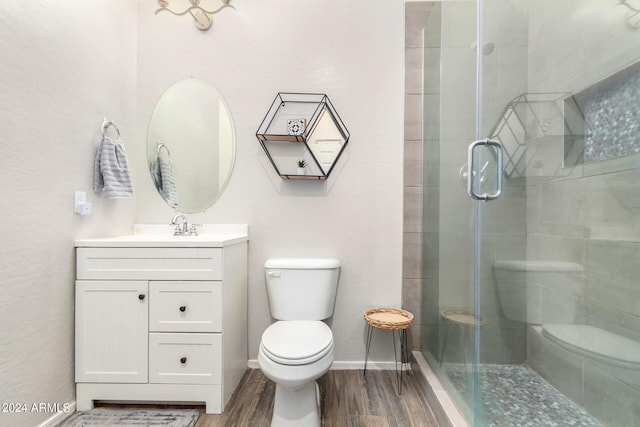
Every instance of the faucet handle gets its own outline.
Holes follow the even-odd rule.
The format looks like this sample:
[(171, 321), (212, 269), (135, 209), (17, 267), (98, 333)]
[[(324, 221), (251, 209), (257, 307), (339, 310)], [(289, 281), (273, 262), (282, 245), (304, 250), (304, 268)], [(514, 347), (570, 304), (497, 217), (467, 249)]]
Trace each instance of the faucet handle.
[(175, 229), (174, 230), (174, 236), (179, 236), (184, 234), (181, 225), (176, 225)]
[(189, 231), (189, 234), (193, 236), (197, 236), (198, 235), (197, 228), (202, 226), (202, 224), (197, 224), (193, 223), (192, 222), (191, 227)]

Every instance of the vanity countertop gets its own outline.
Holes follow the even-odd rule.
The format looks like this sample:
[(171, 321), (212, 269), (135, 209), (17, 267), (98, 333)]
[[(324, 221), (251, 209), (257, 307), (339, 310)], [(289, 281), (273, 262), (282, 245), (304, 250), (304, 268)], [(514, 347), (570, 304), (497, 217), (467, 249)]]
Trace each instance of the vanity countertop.
[(173, 236), (174, 226), (153, 224), (135, 224), (133, 234), (109, 237), (85, 239), (78, 239), (74, 241), (75, 247), (224, 247), (243, 242), (248, 240), (248, 225), (242, 224), (204, 224), (198, 228), (198, 236)]

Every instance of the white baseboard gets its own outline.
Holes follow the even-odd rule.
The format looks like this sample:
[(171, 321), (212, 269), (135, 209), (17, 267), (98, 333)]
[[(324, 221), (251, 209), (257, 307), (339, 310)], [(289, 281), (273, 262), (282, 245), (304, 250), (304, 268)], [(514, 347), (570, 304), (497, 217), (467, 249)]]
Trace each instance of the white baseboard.
[(60, 423), (64, 420), (72, 415), (76, 412), (76, 402), (72, 401), (65, 404), (65, 409), (68, 408), (68, 412), (56, 412), (49, 418), (36, 427), (53, 427)]
[[(364, 368), (364, 361), (334, 361), (330, 369), (335, 370), (356, 370)], [(395, 361), (367, 361), (367, 369), (376, 370), (395, 370)], [(259, 369), (257, 359), (249, 359), (248, 364), (248, 368), (253, 369)]]

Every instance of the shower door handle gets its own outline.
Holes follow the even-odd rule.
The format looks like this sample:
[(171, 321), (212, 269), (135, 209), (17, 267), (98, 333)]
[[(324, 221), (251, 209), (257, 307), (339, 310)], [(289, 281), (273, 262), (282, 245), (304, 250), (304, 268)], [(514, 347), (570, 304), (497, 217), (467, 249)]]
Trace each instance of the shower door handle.
[[(467, 191), (472, 199), (486, 201), (494, 200), (500, 197), (502, 193), (503, 177), (503, 147), (500, 142), (488, 139), (478, 140), (471, 143), (468, 149), (467, 178)], [(495, 150), (496, 156), (496, 175), (497, 179), (496, 184), (496, 189), (494, 193), (477, 193), (476, 176), (480, 179), (480, 171), (475, 172), (476, 164), (475, 157), (476, 149), (480, 147), (490, 147)]]

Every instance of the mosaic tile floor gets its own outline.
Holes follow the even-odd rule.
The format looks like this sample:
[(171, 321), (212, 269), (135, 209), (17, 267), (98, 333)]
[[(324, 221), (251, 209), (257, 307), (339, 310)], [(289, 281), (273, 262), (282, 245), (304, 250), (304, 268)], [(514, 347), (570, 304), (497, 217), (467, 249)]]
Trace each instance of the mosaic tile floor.
[[(602, 426), (596, 420), (530, 369), (524, 366), (514, 365), (483, 365), (480, 372), (481, 384), (480, 388), (484, 405), (484, 412), (487, 419), (487, 426), (496, 427), (513, 427), (570, 426), (583, 427)], [(467, 388), (468, 379), (464, 367), (459, 365), (445, 366), (445, 371), (451, 381), (465, 399), (469, 398), (470, 394)]]

